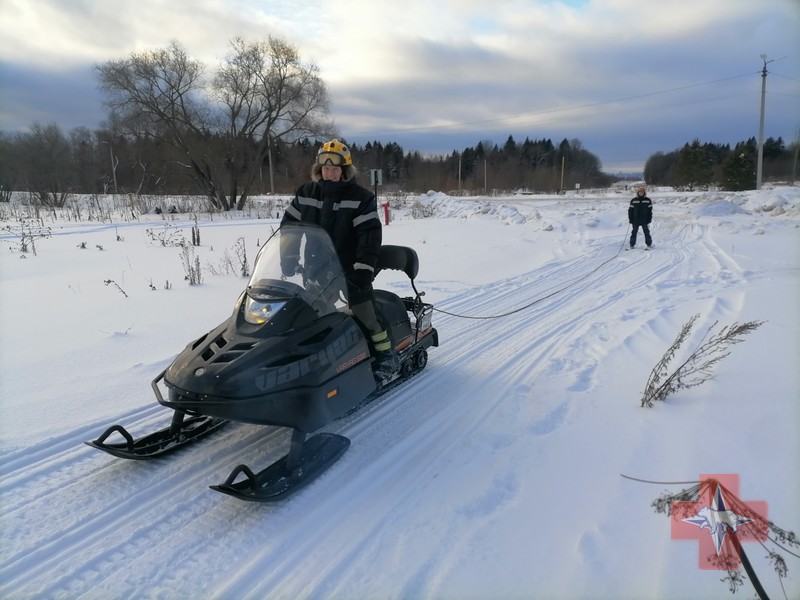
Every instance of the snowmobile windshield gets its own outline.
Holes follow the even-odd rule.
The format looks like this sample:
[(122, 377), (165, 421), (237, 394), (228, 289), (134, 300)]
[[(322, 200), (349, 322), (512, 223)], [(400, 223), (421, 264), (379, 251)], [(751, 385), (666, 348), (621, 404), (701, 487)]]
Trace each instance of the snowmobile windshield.
[(282, 226), (261, 248), (256, 258), (252, 275), (247, 288), (248, 297), (258, 302), (274, 302), (298, 297), (312, 307), (321, 316), (348, 307), (345, 277), (329, 235), (322, 228), (301, 223)]

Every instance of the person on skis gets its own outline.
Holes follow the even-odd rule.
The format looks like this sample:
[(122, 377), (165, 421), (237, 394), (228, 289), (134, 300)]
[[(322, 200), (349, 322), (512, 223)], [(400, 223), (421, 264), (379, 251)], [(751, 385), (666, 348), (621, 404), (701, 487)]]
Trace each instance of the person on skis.
[(652, 242), (649, 226), (652, 220), (652, 203), (651, 198), (647, 197), (645, 187), (638, 188), (637, 195), (630, 202), (628, 210), (628, 218), (632, 230), (630, 240), (630, 247), (633, 248), (636, 243), (638, 230), (640, 226), (644, 234), (646, 246), (651, 248)]
[[(321, 226), (330, 236), (345, 274), (351, 310), (356, 318), (369, 333), (374, 358), (373, 371), (378, 382), (385, 382), (398, 368), (398, 358), (387, 331), (379, 323), (375, 307), (372, 283), (382, 242), (382, 228), (374, 193), (356, 183), (356, 170), (348, 147), (336, 138), (322, 144), (311, 169), (311, 181), (299, 186), (281, 221), (281, 225), (296, 222), (312, 223)], [(284, 265), (284, 272), (290, 275), (291, 265)]]

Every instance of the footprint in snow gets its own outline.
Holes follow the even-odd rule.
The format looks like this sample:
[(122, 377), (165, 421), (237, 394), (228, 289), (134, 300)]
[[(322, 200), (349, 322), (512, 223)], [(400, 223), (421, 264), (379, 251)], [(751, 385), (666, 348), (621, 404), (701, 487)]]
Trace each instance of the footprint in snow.
[(508, 473), (502, 476), (497, 476), (481, 495), (465, 505), (456, 510), (458, 514), (470, 520), (474, 519), (485, 518), (498, 510), (503, 506), (510, 502), (512, 498), (516, 496), (519, 490), (519, 482), (516, 476), (512, 473)]
[(533, 423), (529, 425), (527, 429), (528, 433), (539, 436), (551, 433), (563, 425), (569, 412), (569, 406), (567, 402), (563, 402), (556, 407), (546, 415), (538, 419)]

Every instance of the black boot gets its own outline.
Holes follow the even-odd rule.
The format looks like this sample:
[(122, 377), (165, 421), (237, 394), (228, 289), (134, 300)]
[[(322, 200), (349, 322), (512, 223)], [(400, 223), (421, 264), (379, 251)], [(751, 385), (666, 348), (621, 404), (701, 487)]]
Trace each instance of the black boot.
[(399, 366), (399, 362), (397, 354), (394, 350), (389, 350), (376, 353), (375, 360), (373, 364), (373, 372), (379, 383), (386, 383), (398, 370)]
[(383, 384), (389, 380), (397, 371), (399, 367), (399, 360), (396, 352), (393, 348), (388, 334), (385, 330), (378, 333), (372, 334), (371, 339), (373, 343), (374, 353), (373, 372), (378, 382)]

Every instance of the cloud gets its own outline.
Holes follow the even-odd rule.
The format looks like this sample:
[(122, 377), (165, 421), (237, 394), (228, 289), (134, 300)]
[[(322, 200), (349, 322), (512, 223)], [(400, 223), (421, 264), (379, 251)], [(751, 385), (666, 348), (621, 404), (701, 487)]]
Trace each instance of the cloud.
[(617, 164), (642, 163), (652, 152), (671, 150), (694, 138), (730, 144), (756, 134), (762, 53), (787, 59), (770, 64), (767, 135), (793, 137), (800, 124), (800, 49), (796, 33), (800, 28), (800, 4), (795, 0), (672, 0), (668, 3), (633, 0), (461, 0), (355, 1), (341, 7), (317, 0), (173, 0), (167, 4), (156, 0), (1, 0), (0, 5), (0, 79), (3, 102), (0, 130), (27, 126), (32, 115), (49, 117), (67, 127), (90, 115), (84, 125), (93, 127), (105, 117), (90, 66), (176, 40), (211, 69), (228, 52), (228, 43), (235, 35), (254, 40), (273, 35), (295, 44), (304, 58), (317, 64), (330, 92), (333, 117), (345, 138), (398, 141), (405, 149), (447, 153), (491, 136), (502, 144), (510, 133), (516, 138), (578, 138), (611, 169)]
[(85, 66), (67, 70), (55, 71), (33, 69), (0, 61), (0, 131), (17, 132), (24, 131), (35, 122), (42, 124), (55, 123), (65, 130), (83, 126), (98, 129), (107, 116), (92, 70)]
[[(439, 150), (461, 149), (487, 137), (503, 142), (510, 133), (521, 141), (524, 137), (581, 138), (585, 146), (601, 156), (605, 163), (643, 163), (646, 157), (658, 150), (670, 151), (695, 138), (729, 144), (755, 135), (759, 85), (757, 41), (753, 39), (753, 25), (769, 30), (771, 53), (796, 45), (794, 32), (800, 25), (796, 6), (780, 0), (762, 3), (697, 0), (663, 3), (619, 1), (587, 2), (577, 7), (560, 3), (510, 2), (485, 17), (482, 30), (474, 35), (460, 35), (447, 25), (441, 34), (429, 25), (449, 20), (427, 21), (410, 36), (394, 38), (389, 55), (406, 59), (400, 67), (379, 51), (383, 68), (378, 89), (355, 70), (349, 81), (332, 81), (338, 125), (354, 139), (400, 135), (407, 138), (451, 144)], [(772, 135), (791, 136), (800, 118), (797, 85), (788, 80), (771, 82)], [(468, 24), (474, 17), (470, 9), (487, 3), (469, 3), (459, 22)], [(796, 55), (788, 71), (798, 74)]]

